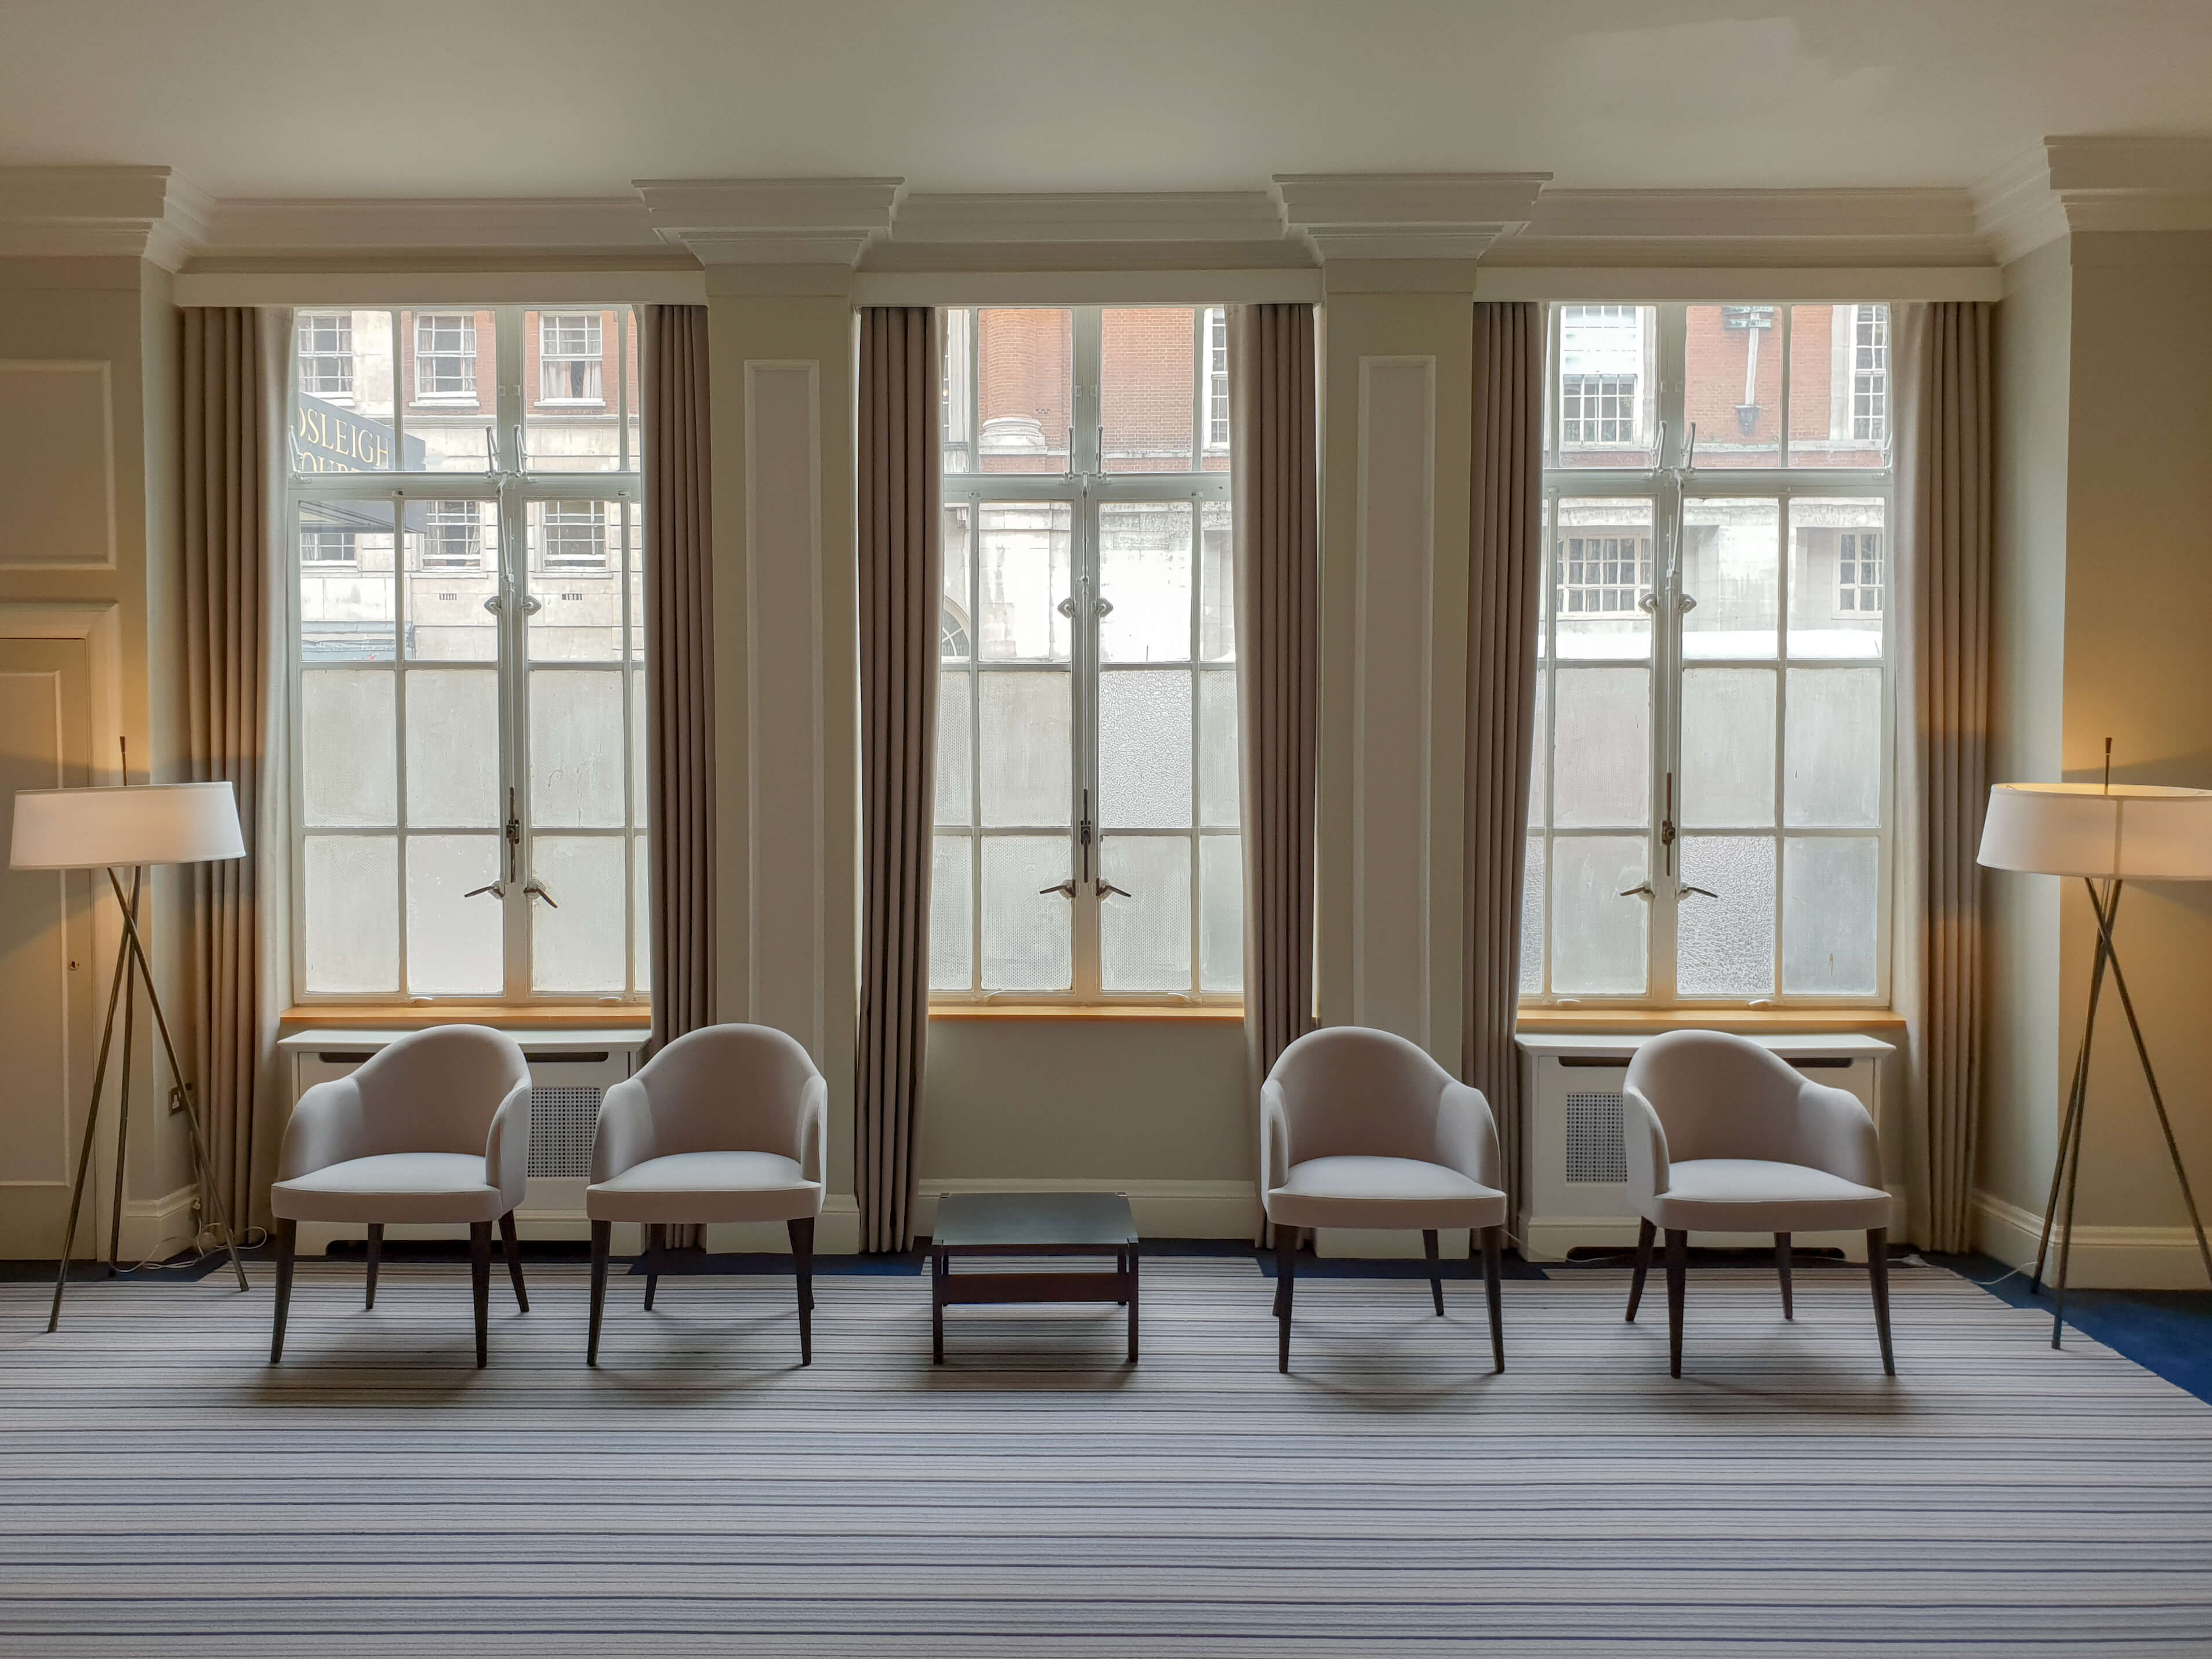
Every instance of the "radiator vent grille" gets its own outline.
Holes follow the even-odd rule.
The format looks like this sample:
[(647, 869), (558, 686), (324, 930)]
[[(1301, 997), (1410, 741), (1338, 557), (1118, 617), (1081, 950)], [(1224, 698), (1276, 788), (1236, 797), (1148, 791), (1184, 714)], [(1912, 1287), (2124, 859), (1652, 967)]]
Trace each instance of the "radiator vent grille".
[(528, 1172), (531, 1177), (586, 1177), (589, 1176), (595, 1125), (603, 1090), (595, 1086), (532, 1087), (530, 1102), (532, 1134)]
[(1565, 1179), (1568, 1183), (1619, 1184), (1626, 1182), (1623, 1115), (1624, 1097), (1620, 1093), (1569, 1093), (1566, 1097)]

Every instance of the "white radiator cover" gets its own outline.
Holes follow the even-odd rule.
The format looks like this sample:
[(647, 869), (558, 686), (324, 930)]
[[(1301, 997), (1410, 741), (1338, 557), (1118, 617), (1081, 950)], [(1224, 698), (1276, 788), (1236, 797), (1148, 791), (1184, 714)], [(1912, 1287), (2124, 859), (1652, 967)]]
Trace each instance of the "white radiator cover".
[[(1628, 1061), (1649, 1036), (1543, 1034), (1517, 1037), (1523, 1067), (1521, 1188), (1513, 1228), (1528, 1260), (1560, 1261), (1577, 1249), (1623, 1249), (1633, 1246), (1638, 1224), (1627, 1200), (1621, 1095)], [(1893, 1045), (1869, 1035), (1847, 1034), (1760, 1036), (1751, 1038), (1822, 1081), (1851, 1093), (1864, 1103), (1884, 1134), (1884, 1165), (1894, 1170), (1900, 1162), (1882, 1113), (1881, 1073)], [(1807, 1248), (1840, 1248), (1852, 1260), (1864, 1259), (1863, 1233), (1799, 1235), (1792, 1243)], [(1692, 1244), (1716, 1247), (1771, 1246), (1768, 1235), (1695, 1234)], [(1901, 1196), (1900, 1182), (1890, 1180), (1893, 1196)], [(1895, 1227), (1902, 1227), (1902, 1202)]]

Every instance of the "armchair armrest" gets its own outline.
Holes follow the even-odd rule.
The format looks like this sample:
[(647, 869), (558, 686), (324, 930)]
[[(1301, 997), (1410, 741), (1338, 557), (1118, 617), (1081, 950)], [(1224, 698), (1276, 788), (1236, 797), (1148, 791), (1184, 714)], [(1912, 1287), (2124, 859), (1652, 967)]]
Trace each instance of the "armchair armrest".
[(349, 1075), (317, 1084), (303, 1093), (293, 1109), (284, 1131), (276, 1179), (280, 1182), (295, 1179), (367, 1152), (361, 1092), (356, 1080)]
[(1496, 1120), (1483, 1093), (1455, 1079), (1445, 1082), (1440, 1095), (1436, 1134), (1438, 1161), (1486, 1187), (1498, 1190), (1504, 1189)]
[(1884, 1188), (1878, 1133), (1868, 1109), (1850, 1093), (1807, 1079), (1801, 1083), (1796, 1095), (1796, 1148), (1801, 1162), (1864, 1187)]
[(530, 1109), (531, 1083), (526, 1077), (511, 1089), (494, 1115), (486, 1142), (485, 1160), (488, 1182), (500, 1191), (505, 1207), (511, 1210), (521, 1203), (526, 1194), (531, 1121)]
[(1643, 1092), (1632, 1085), (1624, 1089), (1624, 1131), (1628, 1196), (1640, 1214), (1644, 1205), (1671, 1188), (1669, 1152), (1665, 1130), (1656, 1111)]
[(1284, 1091), (1279, 1083), (1271, 1079), (1263, 1085), (1261, 1099), (1261, 1117), (1260, 1156), (1261, 1194), (1263, 1203), (1267, 1192), (1285, 1183), (1291, 1160), (1290, 1128)]
[(818, 1073), (809, 1079), (802, 1095), (800, 1107), (800, 1164), (803, 1178), (818, 1183), (822, 1182), (827, 1121), (827, 1081)]
[(649, 1097), (643, 1085), (635, 1076), (611, 1085), (603, 1094), (595, 1126), (590, 1182), (603, 1183), (653, 1156), (654, 1130)]

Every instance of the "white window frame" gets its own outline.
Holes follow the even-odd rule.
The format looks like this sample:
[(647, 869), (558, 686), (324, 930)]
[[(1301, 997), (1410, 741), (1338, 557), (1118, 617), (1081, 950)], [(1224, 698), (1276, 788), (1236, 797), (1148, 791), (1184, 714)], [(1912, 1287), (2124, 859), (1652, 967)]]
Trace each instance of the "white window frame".
[[(604, 326), (599, 311), (546, 312), (539, 313), (539, 403), (542, 406), (593, 408), (604, 407)], [(586, 370), (580, 380), (573, 371), (579, 364)], [(555, 390), (556, 374), (561, 386)]]
[[(1535, 988), (1522, 985), (1521, 1006), (1686, 1008), (1760, 1006), (1887, 1007), (1891, 988), (1893, 835), (1893, 705), (1898, 647), (1890, 605), (1882, 604), (1880, 804), (1875, 828), (1820, 829), (1783, 824), (1789, 678), (1793, 670), (1844, 670), (1870, 666), (1869, 659), (1793, 659), (1789, 655), (1791, 501), (1827, 499), (1881, 500), (1885, 553), (1896, 528), (1892, 471), (1807, 465), (1684, 472), (1687, 305), (1674, 302), (1654, 307), (1659, 428), (1665, 453), (1626, 456), (1618, 469), (1589, 465), (1588, 446), (1577, 447), (1576, 465), (1560, 465), (1565, 411), (1549, 414), (1545, 442), (1544, 541), (1539, 674), (1542, 716), (1532, 748), (1546, 821), (1528, 827), (1543, 860), (1540, 972)], [(1771, 834), (1777, 843), (1772, 981), (1764, 995), (1687, 998), (1676, 994), (1680, 909), (1688, 893), (1681, 881), (1674, 781), (1680, 775), (1682, 672), (1685, 667), (1771, 669), (1775, 677), (1775, 793), (1771, 825), (1699, 826), (1692, 835)], [(1654, 580), (1638, 607), (1652, 612), (1649, 812), (1644, 823), (1556, 828), (1553, 748), (1563, 533), (1558, 502), (1608, 498), (1650, 503)], [(1772, 501), (1778, 514), (1779, 576), (1775, 654), (1741, 659), (1684, 653), (1684, 618), (1696, 595), (1685, 593), (1674, 533), (1678, 505), (1685, 499)], [(1646, 836), (1649, 896), (1620, 900), (1649, 904), (1646, 983), (1643, 992), (1618, 995), (1552, 990), (1552, 914), (1556, 842), (1576, 836)], [(1784, 841), (1802, 837), (1865, 837), (1878, 838), (1875, 990), (1863, 995), (1793, 994), (1784, 989)], [(1546, 385), (1559, 382), (1561, 304), (1549, 307)], [(1780, 305), (1787, 397), (1789, 304)], [(1894, 567), (1883, 558), (1884, 583)]]
[[(493, 1002), (519, 1006), (580, 1002), (649, 1005), (640, 919), (647, 841), (637, 745), (643, 736), (641, 574), (643, 492), (629, 419), (621, 420), (615, 472), (529, 471), (520, 450), (526, 404), (520, 365), (526, 306), (504, 306), (438, 315), (493, 314), (496, 363), (514, 366), (495, 378), (498, 396), (490, 467), (482, 471), (292, 472), (286, 478), (285, 520), (291, 546), (283, 622), (292, 753), (289, 809), (292, 999), (300, 1005)], [(323, 502), (391, 513), (395, 534), (391, 657), (330, 661), (328, 667), (393, 673), (396, 822), (383, 824), (309, 829), (299, 743), (304, 677), (325, 670), (302, 661), (299, 614), (301, 569), (297, 534), (303, 507)], [(410, 839), (424, 835), (494, 833), (482, 824), (446, 825), (410, 822), (407, 805), (407, 675), (422, 670), (482, 672), (498, 679), (499, 893), (470, 900), (501, 907), (503, 984), (496, 992), (417, 992), (409, 980), (407, 861)], [(619, 827), (543, 826), (546, 836), (619, 838), (624, 842), (623, 984), (618, 990), (537, 989), (533, 984), (533, 928), (539, 915), (534, 854), (539, 833), (531, 799), (530, 675), (533, 668), (618, 674), (622, 686), (623, 823)], [(312, 991), (307, 985), (307, 842), (313, 835), (393, 836), (398, 839), (396, 987), (362, 992)], [(498, 527), (498, 557), (473, 570), (426, 562), (416, 568), (461, 580), (491, 578), (486, 607), (496, 617), (497, 660), (469, 662), (408, 657), (406, 523), (460, 501), (489, 507)], [(617, 659), (530, 660), (529, 623), (564, 579), (604, 573), (617, 590), (623, 653)], [(609, 504), (605, 532), (609, 557), (594, 570), (546, 565), (533, 550), (532, 509), (542, 504)], [(393, 410), (392, 454), (406, 455), (405, 406)], [(617, 332), (626, 360), (628, 307), (617, 307)], [(395, 339), (405, 308), (391, 311)], [(618, 384), (627, 386), (627, 361), (618, 365)], [(297, 394), (296, 361), (287, 385)]]
[[(424, 311), (414, 313), (414, 380), (416, 403), (474, 402), (478, 395), (477, 313), (471, 311)], [(428, 365), (458, 364), (452, 374), (428, 370)], [(450, 329), (453, 338), (450, 347), (440, 344), (441, 336)]]
[[(944, 503), (968, 507), (970, 538), (965, 605), (971, 649), (964, 663), (946, 662), (943, 672), (965, 674), (969, 682), (969, 818), (966, 827), (939, 822), (937, 833), (966, 835), (969, 863), (969, 988), (965, 991), (931, 990), (932, 1005), (1159, 1006), (1242, 1006), (1243, 991), (1204, 990), (1200, 886), (1206, 841), (1242, 837), (1244, 828), (1207, 828), (1200, 823), (1202, 675), (1237, 669), (1236, 660), (1205, 660), (1200, 622), (1205, 591), (1204, 521), (1208, 505), (1230, 506), (1231, 480), (1227, 471), (1103, 471), (1100, 421), (1103, 309), (1095, 307), (1060, 307), (1072, 314), (1073, 428), (1068, 472), (945, 472)], [(1192, 532), (1191, 596), (1192, 811), (1189, 829), (1106, 829), (1100, 824), (1099, 683), (1101, 675), (1182, 665), (1112, 665), (1101, 662), (1100, 507), (1113, 503), (1188, 503)], [(1070, 515), (1070, 656), (1065, 662), (981, 662), (973, 649), (979, 605), (981, 515), (985, 505), (1066, 503)], [(1069, 673), (1071, 683), (1071, 786), (1066, 823), (1045, 825), (984, 825), (981, 816), (981, 675), (1024, 672)], [(1066, 835), (1069, 841), (1072, 983), (1063, 991), (989, 990), (982, 985), (983, 845), (993, 837)], [(1182, 991), (1107, 991), (1101, 981), (1101, 882), (1109, 841), (1139, 837), (1181, 838), (1189, 843), (1190, 978)], [(1194, 312), (1193, 430), (1203, 439), (1212, 385), (1206, 343), (1210, 307)], [(978, 350), (966, 351), (967, 385), (945, 387), (948, 407), (979, 409)], [(949, 313), (947, 338), (978, 342), (970, 307), (958, 333)], [(1224, 453), (1201, 442), (1192, 465)], [(985, 458), (969, 450), (971, 469)]]

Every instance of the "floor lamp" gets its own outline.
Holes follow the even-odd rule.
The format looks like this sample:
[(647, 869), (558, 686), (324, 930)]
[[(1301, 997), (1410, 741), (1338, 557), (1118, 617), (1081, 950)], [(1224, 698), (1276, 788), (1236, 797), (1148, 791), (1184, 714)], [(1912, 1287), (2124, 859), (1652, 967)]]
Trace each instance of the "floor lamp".
[(2212, 1254), (2112, 939), (2123, 888), (2128, 880), (2212, 881), (2212, 791), (2137, 785), (2112, 786), (2106, 784), (2007, 784), (1992, 787), (1978, 862), (1996, 869), (2081, 878), (2099, 928), (2084, 1027), (2062, 1127), (2031, 1287), (2039, 1291), (2055, 1226), (2058, 1235), (2052, 1346), (2060, 1346), (2094, 1032), (2104, 982), (2109, 974), (2126, 1018), (2209, 1279), (2212, 1277)]
[[(136, 988), (142, 980), (190, 1133), (195, 1166), (242, 1292), (248, 1285), (217, 1184), (213, 1179), (200, 1123), (158, 996), (138, 924), (137, 904), (145, 866), (228, 860), (245, 854), (233, 787), (221, 782), (21, 790), (15, 794), (9, 865), (15, 869), (105, 870), (122, 915), (124, 939), (115, 967), (58, 1266), (48, 1329), (57, 1328), (92, 1152), (118, 1003), (125, 1010), (125, 1043), (110, 1258), (116, 1267), (128, 1118), (129, 1054)], [(117, 872), (128, 867), (132, 877), (128, 897)]]

